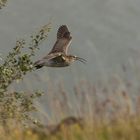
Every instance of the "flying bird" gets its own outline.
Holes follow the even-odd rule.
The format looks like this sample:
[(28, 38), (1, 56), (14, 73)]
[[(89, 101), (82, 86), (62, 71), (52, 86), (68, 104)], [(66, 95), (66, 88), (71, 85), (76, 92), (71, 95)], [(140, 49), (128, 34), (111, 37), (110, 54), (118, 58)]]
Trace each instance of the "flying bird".
[(54, 67), (65, 67), (71, 65), (71, 63), (77, 60), (82, 62), (84, 63), (87, 61), (84, 59), (73, 55), (69, 55), (67, 52), (72, 40), (72, 36), (71, 36), (69, 31), (66, 25), (63, 25), (59, 27), (57, 34), (57, 39), (52, 49), (46, 56), (39, 60), (34, 63), (34, 67), (36, 67), (36, 69), (39, 69), (43, 67), (43, 66)]

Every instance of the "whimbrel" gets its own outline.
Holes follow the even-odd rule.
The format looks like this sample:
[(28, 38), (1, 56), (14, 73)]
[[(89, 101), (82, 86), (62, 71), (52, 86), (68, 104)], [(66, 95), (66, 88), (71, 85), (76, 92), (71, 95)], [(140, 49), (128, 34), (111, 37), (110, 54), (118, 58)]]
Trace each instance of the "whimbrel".
[(67, 54), (68, 48), (70, 45), (72, 40), (72, 36), (71, 36), (69, 31), (66, 25), (63, 25), (59, 27), (57, 34), (57, 39), (52, 49), (46, 56), (39, 60), (34, 63), (34, 66), (38, 69), (44, 67), (42, 66), (55, 67), (64, 67), (68, 66), (73, 62), (77, 60), (82, 62), (84, 63), (87, 61), (84, 59), (73, 55), (69, 55)]

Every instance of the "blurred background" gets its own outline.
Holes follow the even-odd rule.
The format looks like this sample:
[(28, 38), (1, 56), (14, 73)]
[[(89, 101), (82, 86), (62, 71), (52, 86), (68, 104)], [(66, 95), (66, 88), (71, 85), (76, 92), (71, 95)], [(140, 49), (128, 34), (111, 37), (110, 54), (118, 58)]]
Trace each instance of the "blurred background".
[[(50, 22), (52, 23), (52, 28), (47, 41), (45, 41), (40, 45), (40, 49), (34, 58), (35, 61), (48, 53), (56, 40), (56, 33), (60, 25), (66, 24), (68, 27), (73, 37), (72, 43), (69, 49), (69, 53), (86, 59), (87, 63), (85, 65), (79, 62), (75, 62), (70, 67), (62, 68), (49, 68), (45, 67), (25, 76), (24, 80), (19, 83), (18, 87), (13, 84), (10, 89), (16, 88), (18, 90), (26, 90), (32, 92), (33, 89), (40, 89), (46, 92), (50, 86), (53, 88), (61, 82), (70, 95), (73, 90), (73, 86), (81, 81), (87, 81), (97, 86), (114, 87), (113, 83), (116, 82), (122, 86), (121, 88), (125, 88), (125, 85), (131, 87), (129, 91), (132, 97), (139, 93), (140, 69), (140, 7), (140, 0), (76, 0), (39, 0), (13, 0), (7, 2), (7, 6), (0, 11), (0, 54), (3, 59), (15, 45), (16, 40), (23, 38), (27, 38), (44, 25)], [(41, 104), (45, 103), (47, 96)]]

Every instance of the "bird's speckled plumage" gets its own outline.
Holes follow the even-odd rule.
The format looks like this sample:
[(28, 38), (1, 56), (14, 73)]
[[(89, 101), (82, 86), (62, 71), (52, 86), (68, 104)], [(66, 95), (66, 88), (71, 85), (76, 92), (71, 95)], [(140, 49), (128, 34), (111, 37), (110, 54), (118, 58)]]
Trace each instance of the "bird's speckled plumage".
[(72, 38), (68, 29), (66, 25), (63, 25), (59, 27), (57, 34), (57, 39), (51, 51), (46, 56), (39, 60), (34, 63), (34, 66), (38, 69), (44, 66), (53, 67), (65, 67), (70, 65), (73, 61), (78, 60), (82, 62), (85, 62), (85, 59), (70, 55), (67, 54), (68, 48), (70, 46), (72, 39)]

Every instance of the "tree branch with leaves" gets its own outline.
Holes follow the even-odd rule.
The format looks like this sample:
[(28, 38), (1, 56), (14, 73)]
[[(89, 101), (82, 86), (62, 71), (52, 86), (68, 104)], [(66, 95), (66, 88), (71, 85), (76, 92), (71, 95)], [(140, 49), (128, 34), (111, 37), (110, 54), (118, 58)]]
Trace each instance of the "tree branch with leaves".
[(1, 10), (3, 6), (4, 8), (5, 4), (6, 6), (7, 0), (0, 0), (0, 8)]
[(36, 52), (39, 48), (39, 46), (47, 37), (50, 30), (50, 24), (46, 24), (48, 25), (43, 26), (36, 34), (31, 36), (29, 42), (27, 42), (23, 39), (17, 41), (15, 46), (3, 60), (3, 62), (0, 66), (0, 115), (0, 122), (1, 122), (5, 123), (7, 119), (12, 119), (25, 123), (28, 121), (38, 123), (30, 118), (29, 114), (28, 116), (29, 112), (35, 111), (37, 110), (33, 103), (34, 99), (39, 97), (41, 96), (41, 92), (37, 91), (35, 91), (31, 94), (27, 94), (26, 92), (19, 92), (15, 91), (11, 93), (9, 93), (8, 88), (13, 82), (18, 80), (22, 80), (23, 78), (27, 73), (35, 70), (34, 68), (32, 59)]

